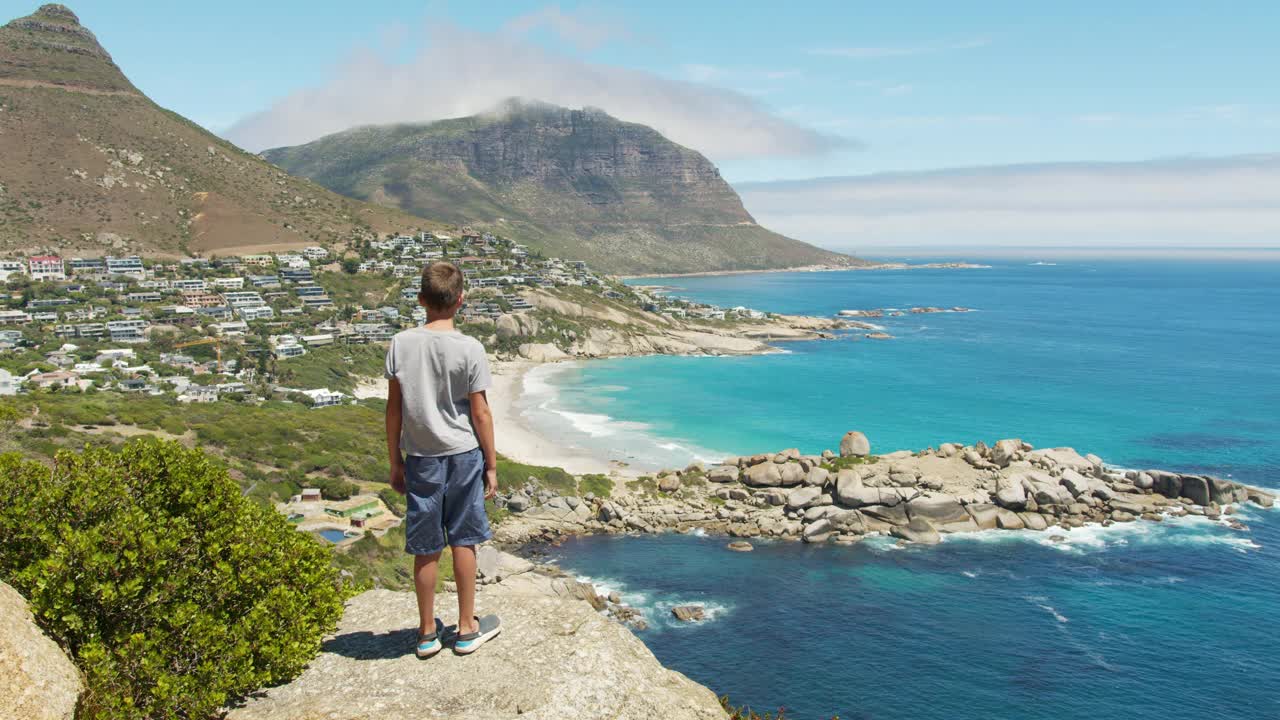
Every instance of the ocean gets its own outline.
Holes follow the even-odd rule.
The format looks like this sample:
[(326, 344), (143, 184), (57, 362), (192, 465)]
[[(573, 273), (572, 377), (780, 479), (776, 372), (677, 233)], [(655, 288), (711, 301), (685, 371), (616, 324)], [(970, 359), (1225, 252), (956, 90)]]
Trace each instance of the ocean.
[[(822, 316), (851, 309), (965, 306), (975, 312), (875, 318), (895, 339), (879, 341), (848, 335), (837, 340), (787, 343), (783, 354), (740, 358), (630, 358), (547, 367), (530, 375), (522, 409), (535, 427), (574, 446), (646, 469), (789, 447), (811, 452), (836, 447), (845, 429), (865, 431), (877, 452), (1017, 436), (1038, 446), (1070, 445), (1119, 466), (1207, 472), (1274, 489), (1280, 478), (1280, 264), (1089, 262), (1050, 264), (992, 262), (991, 269), (769, 274), (641, 281), (672, 286), (674, 294), (717, 304)], [(760, 541), (754, 553), (729, 553), (722, 538), (686, 535), (581, 538), (556, 550), (557, 562), (644, 609), (654, 627), (638, 634), (665, 664), (758, 711), (787, 706), (791, 718), (1129, 718), (1280, 717), (1280, 634), (1273, 629), (1280, 609), (1280, 512), (1249, 508), (1240, 517), (1251, 529), (1242, 533), (1200, 518), (1039, 533), (997, 532), (948, 537), (940, 547), (900, 548), (883, 538), (846, 548)], [(710, 619), (686, 626), (667, 619), (672, 604), (705, 603)]]

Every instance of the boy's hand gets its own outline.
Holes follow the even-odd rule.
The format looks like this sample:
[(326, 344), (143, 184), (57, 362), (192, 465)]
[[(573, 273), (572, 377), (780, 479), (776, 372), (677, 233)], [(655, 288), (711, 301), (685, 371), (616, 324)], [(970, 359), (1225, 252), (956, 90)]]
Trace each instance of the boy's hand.
[(496, 497), (498, 490), (497, 469), (487, 469), (485, 473), (485, 499), (490, 500)]
[(406, 494), (405, 481), (405, 467), (403, 462), (397, 462), (392, 464), (390, 471), (390, 485), (393, 490), (402, 495)]

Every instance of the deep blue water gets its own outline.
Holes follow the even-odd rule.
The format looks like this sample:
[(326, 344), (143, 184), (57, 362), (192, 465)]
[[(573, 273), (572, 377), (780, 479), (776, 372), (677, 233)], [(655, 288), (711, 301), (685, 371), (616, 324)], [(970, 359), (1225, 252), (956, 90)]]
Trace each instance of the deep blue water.
[[(1070, 445), (1122, 466), (1154, 466), (1211, 472), (1271, 488), (1280, 482), (1280, 264), (1066, 262), (1052, 267), (1005, 263), (988, 270), (781, 274), (645, 281), (679, 286), (677, 294), (722, 305), (827, 316), (842, 309), (924, 306), (970, 306), (979, 312), (876, 319), (897, 339), (791, 343), (786, 354), (744, 358), (640, 358), (584, 363), (535, 373), (526, 404), (531, 420), (575, 445), (643, 467), (684, 465), (690, 459), (798, 446), (808, 453), (835, 446), (845, 429), (863, 429), (877, 451), (1018, 436), (1038, 446)], [(642, 637), (663, 663), (760, 710), (786, 705), (797, 719), (841, 718), (1280, 718), (1280, 632), (1280, 511), (1246, 510), (1247, 534), (1201, 520), (1044, 533), (992, 533), (950, 538), (938, 547), (899, 549), (878, 538), (850, 548), (763, 543), (747, 555), (724, 551), (724, 539), (678, 536), (576, 539), (558, 552), (565, 568), (619, 590), (656, 622)], [(671, 604), (706, 602), (713, 619), (694, 626), (666, 620)]]
[[(622, 593), (624, 601), (644, 608), (655, 626), (638, 634), (661, 661), (733, 700), (763, 710), (786, 706), (792, 718), (953, 720), (967, 718), (1046, 720), (1121, 718), (1149, 720), (1280, 717), (1280, 635), (1275, 629), (1280, 593), (1280, 511), (1245, 510), (1251, 533), (1239, 533), (1201, 519), (1065, 531), (1068, 543), (1054, 543), (1044, 534), (1001, 532), (949, 537), (941, 546), (899, 549), (881, 538), (846, 547), (759, 542), (750, 554), (724, 550), (725, 539), (687, 536), (583, 538), (571, 541), (557, 552), (563, 567)], [(668, 617), (671, 605), (704, 602), (713, 612), (709, 621), (683, 625)]]
[(774, 311), (829, 316), (843, 309), (966, 306), (978, 311), (875, 319), (896, 339), (883, 341), (863, 339), (785, 343), (786, 354), (740, 358), (668, 357), (627, 358), (541, 368), (533, 379), (531, 419), (567, 442), (648, 469), (686, 464), (691, 459), (798, 447), (809, 453), (836, 446), (845, 429), (862, 429), (878, 452), (1017, 436), (1038, 446), (1070, 445), (1123, 466), (1161, 466), (1204, 471), (1267, 485), (1280, 469), (1280, 263), (1064, 263), (1057, 265), (1000, 264), (991, 269), (769, 274), (642, 281), (678, 286), (675, 294), (728, 307), (741, 305)]

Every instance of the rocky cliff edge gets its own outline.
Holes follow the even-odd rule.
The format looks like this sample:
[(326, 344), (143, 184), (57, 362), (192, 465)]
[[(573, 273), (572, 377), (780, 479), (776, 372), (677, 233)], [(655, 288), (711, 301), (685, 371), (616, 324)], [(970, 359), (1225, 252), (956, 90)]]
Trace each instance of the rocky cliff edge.
[[(478, 612), (499, 614), (504, 632), (473, 656), (454, 656), (448, 649), (430, 660), (418, 660), (413, 653), (417, 612), (413, 593), (372, 590), (351, 600), (339, 627), (307, 670), (291, 683), (271, 689), (229, 712), (228, 720), (415, 719), (486, 720), (517, 717), (532, 719), (709, 720), (727, 717), (712, 691), (661, 665), (641, 641), (620, 624), (606, 618), (573, 594), (576, 583), (523, 571), (496, 584), (482, 586), (477, 598)], [(437, 605), (445, 619), (455, 615), (454, 595), (440, 594)]]

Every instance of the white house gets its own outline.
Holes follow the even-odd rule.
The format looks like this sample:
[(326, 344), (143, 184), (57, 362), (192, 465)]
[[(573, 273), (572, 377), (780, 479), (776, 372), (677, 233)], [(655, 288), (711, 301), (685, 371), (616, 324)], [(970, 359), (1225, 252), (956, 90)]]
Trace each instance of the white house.
[(0, 396), (12, 396), (16, 394), (21, 383), (21, 378), (15, 376), (7, 370), (0, 368)]
[(48, 255), (46, 256), (34, 256), (29, 258), (29, 272), (33, 280), (66, 280), (63, 260), (57, 256)]

